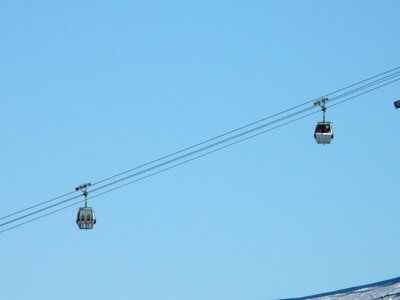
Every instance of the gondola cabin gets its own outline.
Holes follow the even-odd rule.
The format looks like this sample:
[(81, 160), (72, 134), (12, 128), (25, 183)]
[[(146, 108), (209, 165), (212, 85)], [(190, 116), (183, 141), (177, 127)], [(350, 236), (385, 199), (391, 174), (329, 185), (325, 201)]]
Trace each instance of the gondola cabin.
[(329, 123), (331, 122), (318, 122), (318, 123), (315, 128), (314, 137), (317, 143), (320, 144), (330, 144), (332, 139), (334, 138), (334, 136), (331, 124)]
[(81, 207), (78, 212), (77, 214), (77, 218), (76, 222), (79, 228), (87, 230), (88, 229), (93, 229), (93, 228), (96, 223), (96, 219), (94, 211), (91, 207)]

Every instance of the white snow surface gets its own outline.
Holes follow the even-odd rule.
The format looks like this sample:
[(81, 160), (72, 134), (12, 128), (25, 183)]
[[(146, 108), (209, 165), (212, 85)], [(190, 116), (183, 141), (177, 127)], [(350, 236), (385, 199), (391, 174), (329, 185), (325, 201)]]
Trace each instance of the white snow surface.
[(385, 300), (398, 299), (400, 300), (400, 277), (388, 280), (367, 285), (350, 288), (327, 293), (305, 297), (298, 298), (286, 299), (287, 300), (304, 300), (308, 299), (317, 300), (335, 300), (339, 299), (344, 300), (374, 300), (380, 299)]

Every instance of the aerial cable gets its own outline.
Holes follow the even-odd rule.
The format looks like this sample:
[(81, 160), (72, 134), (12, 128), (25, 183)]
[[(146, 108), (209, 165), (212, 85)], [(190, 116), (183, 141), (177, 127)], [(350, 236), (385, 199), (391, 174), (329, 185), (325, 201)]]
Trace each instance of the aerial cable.
[[(307, 117), (314, 114), (318, 113), (320, 111), (315, 111), (302, 116), (297, 118), (263, 131), (244, 138), (240, 140), (231, 143), (222, 147), (210, 151), (171, 166), (150, 174), (134, 180), (123, 184), (105, 191), (94, 195), (90, 197), (91, 200), (98, 197), (102, 196), (105, 194), (115, 191), (124, 187), (166, 171), (198, 159), (216, 152), (247, 140), (265, 133), (294, 122)], [(83, 200), (81, 200), (68, 205), (53, 211), (39, 216), (24, 222), (2, 230), (1, 229), (0, 234), (13, 229), (19, 227), (37, 220), (65, 209), (75, 206), (83, 202)], [(73, 199), (67, 200), (69, 201)]]
[[(224, 139), (191, 152), (136, 173), (114, 181), (99, 187), (91, 191), (92, 192), (100, 190), (129, 179), (157, 169), (199, 153), (220, 145), (231, 141), (267, 127), (315, 108), (313, 106), (280, 118)], [(293, 110), (314, 101), (309, 101), (268, 117), (255, 122), (251, 123), (208, 140), (176, 152), (140, 166), (113, 176), (95, 183), (93, 185), (101, 183), (111, 179), (133, 171), (175, 155), (194, 148), (209, 142), (251, 126)], [(162, 170), (143, 177), (144, 179), (174, 167), (190, 161), (199, 158), (253, 137), (303, 118), (318, 112), (313, 112), (304, 116), (244, 138), (219, 148), (213, 150)], [(339, 99), (348, 95), (394, 78), (398, 76), (400, 72), (398, 71), (357, 88), (338, 96), (331, 98), (332, 101)], [(14, 222), (33, 215), (75, 199), (80, 196), (75, 196), (33, 212), (1, 224), (0, 226), (4, 226)], [(46, 201), (0, 218), (1, 220), (47, 203), (67, 196), (75, 192), (71, 192), (66, 194)], [(399, 67), (374, 76), (326, 95), (331, 95), (355, 86), (396, 70), (400, 69)], [(339, 102), (328, 107), (331, 107), (350, 100), (397, 81), (400, 79), (396, 79)], [(140, 178), (132, 182), (143, 179)], [(109, 191), (119, 188), (117, 187)]]
[[(222, 137), (227, 135), (230, 133), (236, 132), (242, 129), (261, 122), (262, 121), (278, 116), (286, 112), (293, 110), (295, 108), (291, 108), (282, 112), (275, 114), (263, 119), (246, 125), (213, 138), (207, 140), (179, 151), (170, 154), (158, 159), (152, 161), (129, 170), (110, 177), (97, 182), (92, 184), (92, 186), (96, 185), (100, 183), (104, 182), (122, 175), (152, 164), (156, 162), (164, 160), (166, 158), (171, 157), (177, 154), (185, 152), (187, 150), (195, 148), (195, 147), (217, 139), (218, 137)], [(2, 220), (21, 213), (51, 202), (65, 197), (76, 192), (74, 191), (68, 193), (51, 199), (26, 208), (7, 215), (0, 218)], [(167, 163), (163, 163), (156, 166), (149, 168), (144, 171), (139, 172), (134, 175), (130, 175), (130, 177), (139, 175), (146, 171), (152, 170), (156, 167), (164, 166)], [(208, 148), (211, 146), (208, 146), (203, 149), (194, 151), (190, 153), (193, 154)], [(96, 190), (101, 189), (110, 185), (110, 184), (105, 185), (107, 186), (102, 186), (95, 189)], [(267, 125), (261, 125), (264, 127), (272, 124), (276, 122), (275, 120)], [(66, 201), (70, 201), (78, 197), (74, 197), (66, 200)], [(186, 154), (178, 158), (180, 159), (188, 156)], [(176, 160), (176, 158), (166, 162), (170, 163)], [(296, 107), (300, 107), (304, 104), (296, 106)], [(61, 201), (60, 204), (65, 203), (64, 201)], [(297, 112), (292, 115), (296, 115), (299, 113)], [(216, 145), (220, 144), (219, 141)], [(227, 139), (230, 140), (231, 138)]]
[(64, 203), (68, 202), (81, 197), (81, 195), (76, 195), (78, 196), (71, 197), (56, 203), (45, 207), (32, 212), (26, 214), (15, 218), (8, 221), (4, 222), (0, 224), (0, 227), (10, 224), (28, 217), (44, 211), (60, 205)]
[(126, 180), (135, 177), (153, 170), (175, 162), (176, 161), (184, 159), (191, 156), (209, 149), (228, 142), (264, 128), (293, 117), (305, 112), (316, 108), (312, 106), (299, 111), (280, 118), (258, 126), (235, 135), (213, 143), (211, 144), (182, 155), (167, 161), (148, 168), (144, 170), (135, 173), (124, 177), (103, 185), (99, 187), (92, 190), (91, 192), (97, 191)]
[[(224, 146), (205, 153), (185, 161), (180, 163), (161, 170), (146, 176), (124, 184), (101, 193), (93, 196), (91, 198), (97, 197), (110, 192), (121, 188), (125, 186), (136, 182), (155, 175), (168, 170), (197, 159), (210, 154), (221, 150), (234, 145), (268, 132), (284, 126), (312, 115), (319, 113), (319, 111), (315, 111), (310, 113), (278, 125), (272, 128), (267, 129), (257, 133), (241, 139)], [(399, 78), (390, 82), (368, 90), (362, 93), (360, 93), (349, 98), (328, 106), (329, 107), (333, 107), (340, 104), (358, 97), (365, 94), (392, 83), (400, 80)], [(302, 111), (303, 113), (313, 108), (311, 107)], [(94, 192), (95, 190), (91, 191)]]
[(65, 197), (70, 195), (74, 193), (75, 193), (75, 191), (71, 191), (71, 192), (65, 194), (51, 199), (45, 201), (32, 206), (28, 207), (24, 209), (22, 209), (13, 213), (11, 213), (0, 218), (0, 220), (2, 220), (10, 217), (21, 213), (32, 209), (37, 207), (48, 203)]
[[(306, 105), (313, 103), (319, 99), (331, 96), (338, 93), (371, 80), (400, 69), (400, 66), (373, 76), (342, 88), (329, 93), (320, 97), (305, 102), (280, 112), (247, 124), (233, 130), (223, 133), (219, 135), (183, 149), (169, 154), (160, 158), (154, 160), (143, 164), (133, 168), (119, 173), (104, 179), (97, 181), (91, 185), (94, 186), (104, 182), (126, 174), (139, 169), (150, 165), (176, 155), (197, 147), (205, 144), (220, 138), (241, 130), (281, 115), (288, 112)], [(398, 70), (396, 73), (388, 75), (389, 76), (400, 73)], [(384, 80), (387, 76), (385, 77), (378, 80)], [(369, 84), (373, 84), (373, 82)]]
[(24, 222), (18, 224), (11, 227), (5, 228), (7, 229), (0, 230), (0, 234), (5, 232), (27, 224), (35, 221), (40, 219), (58, 212), (74, 206), (83, 202), (83, 200), (79, 200), (81, 201), (75, 202), (73, 203), (50, 212), (39, 216), (28, 220)]
[[(103, 192), (92, 196), (91, 199), (98, 197), (126, 186), (158, 174), (200, 158), (223, 149), (265, 133), (294, 122), (312, 115), (317, 113), (320, 111), (314, 111), (302, 116), (278, 125), (272, 128), (266, 129), (262, 131), (246, 137), (219, 148), (215, 149), (174, 165), (145, 176), (134, 180)], [(0, 231), (2, 233), (42, 218), (68, 208), (77, 205), (83, 201), (78, 201), (67, 206), (60, 208), (56, 210), (37, 217), (16, 225)], [(335, 106), (360, 96), (377, 89), (381, 87), (400, 80), (400, 78), (391, 82), (369, 90), (341, 101), (335, 104), (329, 106), (331, 107)], [(54, 205), (47, 208), (48, 209), (54, 207)], [(65, 201), (61, 202), (65, 204)], [(71, 201), (72, 199), (66, 200)]]
[(184, 161), (168, 167), (135, 180), (128, 182), (113, 188), (94, 195), (90, 198), (92, 199), (108, 193), (119, 189), (126, 186), (137, 182), (153, 176), (166, 171), (198, 159), (211, 154), (232, 146), (250, 139), (268, 132), (284, 126), (297, 121), (305, 118), (314, 114), (318, 113), (320, 111), (315, 111), (294, 119), (278, 125), (272, 128), (266, 129), (262, 131), (243, 138), (213, 150), (207, 152)]
[[(89, 192), (93, 193), (131, 178), (136, 177), (149, 172), (183, 159), (187, 158), (194, 155), (205, 151), (209, 149), (228, 142), (251, 133), (285, 120), (291, 118), (307, 111), (315, 109), (316, 107), (312, 106), (278, 119), (248, 130), (214, 143), (172, 159), (127, 176), (93, 189)], [(46, 210), (60, 205), (78, 198), (80, 196), (74, 196), (38, 210), (26, 214), (0, 224), (0, 228), (1, 227), (20, 220), (38, 213), (42, 212)]]
[[(192, 151), (169, 160), (137, 172), (103, 185), (99, 187), (92, 190), (92, 192), (97, 191), (134, 177), (139, 176), (143, 174), (153, 170), (175, 162), (177, 161), (196, 154), (230, 141), (232, 140), (269, 126), (313, 109), (316, 107), (312, 106), (291, 114), (253, 128), (216, 142), (198, 149)], [(130, 173), (131, 171), (139, 169), (143, 166), (152, 164), (151, 162), (146, 164), (124, 172), (104, 180), (97, 182), (97, 184), (119, 176), (123, 174)], [(361, 95), (373, 90), (380, 88), (378, 87), (358, 95)], [(335, 97), (330, 100), (333, 101), (342, 97)], [(371, 86), (371, 83), (364, 86), (363, 88)], [(372, 85), (382, 82), (380, 80), (372, 84)], [(196, 145), (205, 144), (207, 142), (203, 142)], [(176, 152), (177, 153), (185, 152), (183, 150)], [(195, 146), (191, 146), (191, 147), (185, 149), (195, 148)], [(215, 140), (216, 138), (207, 140), (210, 141)], [(237, 131), (238, 130), (233, 130), (229, 133)], [(221, 135), (222, 136), (228, 135), (228, 133)], [(240, 128), (248, 127), (247, 125)], [(251, 124), (255, 124), (259, 122), (255, 122)], [(162, 161), (161, 157), (158, 161)], [(400, 76), (400, 71), (399, 74), (396, 76)], [(357, 92), (360, 89), (356, 89)], [(167, 157), (174, 155), (172, 154)], [(347, 101), (351, 99), (345, 100)]]
[(195, 148), (199, 146), (203, 145), (220, 138), (241, 130), (260, 123), (267, 120), (281, 115), (303, 106), (314, 101), (309, 101), (293, 107), (280, 112), (275, 114), (245, 125), (230, 131), (224, 133), (214, 137), (201, 142), (178, 151), (174, 152), (162, 157), (146, 163), (120, 173), (114, 175), (96, 182), (91, 185), (93, 186), (102, 183), (123, 175), (147, 166), (163, 160), (168, 158)]
[[(308, 101), (301, 104), (269, 116), (258, 120), (235, 129), (224, 133), (196, 144), (175, 152), (169, 154), (162, 157), (143, 164), (128, 170), (119, 173), (104, 179), (98, 181), (93, 183), (92, 186), (94, 186), (107, 181), (131, 172), (153, 164), (160, 161), (164, 160), (168, 158), (195, 148), (233, 133), (273, 118), (301, 107), (307, 104), (314, 102), (317, 99)], [(77, 191), (72, 191), (65, 194), (39, 203), (21, 210), (11, 213), (0, 218), (0, 220), (13, 216), (37, 207), (48, 203), (62, 198), (72, 194)], [(329, 95), (345, 89), (356, 84), (354, 84), (347, 87), (328, 94)], [(364, 80), (360, 82), (364, 82)]]
[[(222, 143), (252, 132), (259, 129), (270, 125), (282, 120), (302, 112), (297, 112), (290, 115), (279, 119), (249, 130), (243, 133), (241, 133), (233, 137), (228, 138), (224, 140), (191, 152), (191, 153), (183, 155), (179, 157), (163, 163), (158, 165), (136, 173), (123, 178), (95, 189), (95, 191), (109, 186), (113, 184), (116, 184), (122, 181), (142, 174), (163, 166), (167, 164), (172, 163), (177, 160), (182, 159), (189, 156), (189, 155), (193, 155), (200, 152), (210, 148), (218, 145)], [(372, 83), (369, 83), (363, 87), (354, 90), (359, 90), (377, 82), (382, 82), (382, 80), (386, 80), (382, 78)], [(57, 205), (63, 204), (67, 201), (73, 200), (71, 198), (64, 201), (59, 202)], [(22, 218), (30, 216), (36, 212), (20, 217)], [(7, 216), (2, 218), (3, 219), (10, 216), (17, 214), (18, 212)], [(391, 78), (396, 74), (390, 74), (389, 77)], [(5, 222), (7, 223), (0, 224), (2, 226), (10, 222)], [(24, 211), (29, 210), (29, 208), (22, 210)], [(337, 96), (339, 97), (333, 98), (333, 100), (338, 98), (341, 96)], [(35, 207), (42, 204), (38, 204), (33, 207)], [(46, 209), (54, 207), (53, 205)], [(379, 87), (372, 89), (373, 90), (379, 88)], [(311, 109), (310, 107), (305, 110)], [(43, 211), (42, 209), (37, 212)], [(21, 218), (17, 218), (18, 221)], [(346, 101), (351, 100), (347, 99)], [(53, 200), (49, 200), (48, 202)], [(352, 91), (348, 92), (351, 93)], [(193, 148), (194, 146), (190, 147)]]
[[(258, 126), (237, 134), (218, 141), (211, 144), (198, 149), (192, 151), (156, 165), (137, 172), (103, 185), (99, 187), (92, 190), (92, 192), (100, 190), (131, 178), (135, 177), (164, 166), (185, 158), (196, 154), (202, 152), (206, 150), (240, 137), (282, 121), (315, 108), (316, 107), (312, 106), (299, 111), (269, 122)], [(141, 166), (119, 174), (112, 177), (113, 178), (117, 177), (123, 174), (129, 173), (134, 170), (139, 169), (143, 166)], [(371, 86), (371, 84), (376, 84), (382, 82), (381, 79), (375, 82), (367, 84), (363, 88)], [(378, 87), (358, 95), (361, 95), (373, 90), (380, 88)], [(334, 97), (332, 100), (333, 101), (342, 97)], [(203, 142), (196, 145), (204, 144), (207, 142)], [(190, 147), (185, 149), (195, 148), (195, 146)], [(207, 140), (210, 141), (215, 140), (216, 138)], [(185, 152), (182, 150), (175, 153)], [(104, 182), (110, 179), (110, 178), (100, 182)], [(247, 125), (240, 128), (247, 128)], [(233, 130), (229, 133), (237, 131), (238, 130)], [(222, 136), (228, 135), (228, 133), (221, 135)], [(400, 76), (400, 72), (398, 72), (399, 74), (395, 76)], [(258, 121), (251, 124), (259, 123)], [(360, 90), (359, 88), (354, 91)], [(172, 154), (168, 156), (174, 156)], [(150, 165), (150, 163), (144, 165), (146, 165)], [(159, 162), (162, 158), (158, 160)], [(299, 106), (303, 106), (303, 104)], [(275, 116), (279, 114), (275, 114)]]
[(336, 100), (347, 96), (357, 92), (359, 91), (370, 87), (381, 83), (400, 76), (400, 71), (397, 72), (389, 75), (388, 75), (382, 78), (376, 80), (372, 82), (366, 84), (354, 89), (340, 95), (330, 98), (330, 101)]
[[(331, 102), (365, 88), (395, 77), (399, 75), (400, 71), (399, 72), (400, 66), (373, 76), (342, 88), (315, 99), (303, 103), (283, 111), (261, 119), (224, 133), (191, 146), (146, 163), (133, 168), (98, 181), (92, 184), (93, 186), (107, 181), (150, 165), (176, 155), (218, 139), (233, 133), (249, 127), (291, 111), (295, 109), (314, 102), (319, 99), (333, 95), (364, 83), (376, 78), (381, 77), (381, 78), (352, 90), (330, 99)], [(7, 215), (0, 218), (2, 220), (40, 206), (65, 197), (75, 193), (75, 190), (65, 194), (45, 201)], [(380, 77), (384, 75), (387, 76)]]
[[(242, 142), (278, 128), (289, 124), (317, 113), (320, 111), (315, 111), (305, 115), (268, 129), (262, 131), (229, 144), (224, 146), (202, 154), (195, 157), (174, 165), (168, 167), (135, 180), (128, 182), (95, 195), (91, 196), (90, 199), (96, 198), (108, 193), (115, 191), (124, 187), (166, 171), (172, 169), (200, 158)], [(0, 235), (2, 233), (21, 226), (55, 213), (66, 209), (76, 205), (82, 202), (81, 200), (68, 205), (53, 211), (8, 228), (0, 231)], [(347, 101), (351, 100), (355, 98), (384, 86), (382, 85), (369, 90), (363, 93), (355, 95), (350, 98), (341, 101), (329, 106), (329, 107), (333, 107)], [(68, 201), (74, 200), (79, 197), (74, 197), (66, 200), (58, 204), (62, 204)], [(49, 209), (55, 207), (52, 205), (44, 209)], [(398, 79), (384, 85), (387, 85), (396, 81), (400, 80)], [(20, 217), (12, 221), (17, 221), (21, 219)], [(44, 211), (41, 210), (36, 212), (38, 213)], [(30, 214), (22, 218), (30, 216), (32, 215)], [(1, 224), (2, 226), (7, 224)]]
[[(265, 133), (276, 129), (312, 115), (317, 113), (320, 111), (314, 111), (307, 114), (284, 123), (278, 125), (272, 128), (267, 129), (226, 145), (202, 154), (179, 163), (168, 167), (135, 180), (129, 182), (95, 195), (89, 198), (92, 199), (105, 194), (119, 189), (126, 186), (161, 173), (176, 167), (208, 155), (221, 150), (255, 137)], [(34, 214), (39, 213), (43, 211), (73, 200), (79, 197), (76, 196), (47, 207), (29, 214), (20, 217), (4, 223), (0, 224), (0, 227), (14, 222), (33, 215)], [(382, 87), (398, 81), (400, 80), (400, 78), (392, 81), (373, 88), (336, 103), (328, 106), (329, 107), (333, 107), (373, 91)], [(144, 172), (138, 173), (133, 175), (127, 176), (112, 183), (115, 184), (133, 177), (143, 174)], [(102, 189), (110, 186), (111, 184), (107, 184), (91, 191), (91, 193), (95, 192)], [(66, 206), (64, 209), (80, 203), (80, 201), (70, 205)], [(314, 108), (315, 107), (311, 107), (301, 111), (302, 113)], [(170, 164), (171, 163), (176, 160), (171, 160)], [(56, 210), (60, 211), (61, 209)], [(146, 172), (150, 171), (150, 169)]]
[[(400, 78), (399, 78), (397, 79), (396, 79), (381, 85), (370, 89), (364, 92), (358, 94), (349, 98), (345, 99), (330, 105), (327, 107), (333, 107), (338, 105), (349, 101), (360, 96), (368, 93), (383, 87), (398, 81), (400, 81)], [(338, 99), (333, 99), (332, 102), (336, 100)]]

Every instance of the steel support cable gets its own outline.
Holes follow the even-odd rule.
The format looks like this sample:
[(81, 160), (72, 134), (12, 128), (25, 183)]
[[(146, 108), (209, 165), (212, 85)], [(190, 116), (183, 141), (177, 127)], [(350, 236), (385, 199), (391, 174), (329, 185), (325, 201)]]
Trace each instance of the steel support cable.
[(370, 87), (392, 79), (400, 76), (400, 71), (395, 73), (394, 73), (366, 84), (354, 89), (340, 95), (330, 98), (329, 101), (330, 102), (347, 96)]
[[(318, 110), (278, 125), (272, 128), (266, 129), (262, 131), (233, 142), (229, 144), (207, 152), (174, 165), (168, 167), (158, 171), (142, 177), (105, 191), (94, 195), (89, 198), (92, 199), (99, 197), (103, 195), (122, 188), (126, 186), (145, 179), (187, 163), (200, 158), (211, 154), (234, 145), (255, 137), (289, 124), (305, 118), (320, 112)], [(82, 202), (81, 200), (40, 216), (37, 217), (24, 222), (5, 229), (0, 231), (0, 234), (13, 229), (24, 225), (47, 216), (68, 208), (76, 205)], [(395, 82), (400, 81), (400, 78), (392, 81), (370, 89), (364, 92), (358, 94), (329, 106), (329, 107), (333, 107), (341, 104), (383, 87)], [(47, 209), (54, 207), (53, 205)], [(71, 201), (72, 199), (66, 200)]]
[[(316, 98), (316, 99), (309, 101), (303, 103), (275, 114), (269, 116), (248, 124), (206, 140), (196, 144), (175, 152), (169, 154), (162, 157), (143, 164), (133, 168), (93, 183), (92, 186), (94, 186), (112, 179), (134, 171), (153, 164), (160, 161), (164, 160), (168, 158), (195, 148), (233, 133), (273, 118), (301, 107), (305, 105), (314, 102), (320, 98)], [(0, 218), (2, 220), (21, 213), (62, 198), (72, 194), (77, 191), (73, 191), (66, 194), (47, 200), (37, 204), (15, 212), (9, 214)], [(343, 90), (357, 84), (353, 84), (339, 90), (338, 90), (326, 95), (330, 95)], [(378, 74), (371, 79), (379, 76)], [(361, 81), (362, 83), (368, 79)], [(391, 71), (387, 71), (386, 73)]]
[(266, 123), (253, 128), (216, 142), (198, 149), (192, 151), (167, 161), (148, 168), (130, 175), (124, 177), (103, 185), (90, 191), (93, 192), (106, 188), (110, 186), (126, 180), (143, 174), (154, 170), (167, 165), (194, 155), (198, 153), (203, 152), (207, 150), (241, 137), (264, 128), (283, 121), (290, 118), (294, 117), (310, 110), (317, 109), (318, 108), (314, 106), (309, 107), (299, 111)]
[(24, 209), (22, 209), (13, 213), (11, 213), (7, 215), (0, 218), (0, 220), (2, 220), (10, 217), (21, 213), (32, 209), (37, 207), (48, 203), (65, 197), (70, 195), (74, 193), (75, 193), (75, 191), (71, 191), (71, 192), (65, 194), (51, 199), (45, 201), (32, 206), (28, 207)]
[[(291, 111), (313, 102), (321, 98), (326, 97), (333, 95), (371, 80), (383, 76), (381, 75), (390, 74), (386, 76), (375, 81), (362, 86), (338, 96), (335, 97), (331, 100), (341, 98), (346, 96), (357, 91), (365, 88), (369, 86), (386, 80), (389, 78), (397, 76), (400, 72), (395, 70), (400, 70), (400, 67), (397, 67), (381, 73), (355, 83), (334, 91), (318, 98), (303, 103), (270, 116), (266, 117), (254, 122), (245, 125), (230, 131), (224, 133), (191, 146), (167, 155), (136, 167), (114, 175), (110, 177), (103, 179), (92, 184), (92, 186), (108, 181), (112, 179), (134, 171), (150, 165), (176, 155), (205, 144), (217, 139), (249, 127)], [(0, 220), (2, 220), (21, 213), (51, 202), (65, 197), (72, 194), (77, 191), (72, 191), (65, 194), (42, 202), (37, 204), (15, 212), (2, 217), (0, 217)], [(394, 71), (396, 71), (395, 73), (391, 73)]]
[[(103, 185), (99, 187), (90, 191), (95, 192), (99, 190), (103, 189), (134, 177), (139, 176), (143, 174), (165, 166), (175, 162), (215, 147), (246, 135), (272, 125), (293, 117), (295, 116), (316, 108), (317, 107), (313, 106), (301, 110), (297, 112), (288, 115), (274, 120), (245, 131), (224, 139), (203, 147), (169, 160), (151, 167), (145, 169), (130, 175), (124, 177)], [(366, 85), (361, 90), (379, 83), (385, 81), (381, 79), (374, 83), (370, 83)], [(350, 94), (360, 90), (360, 88), (358, 88), (353, 91)], [(366, 91), (368, 92), (380, 88), (379, 87)], [(337, 99), (342, 98), (339, 96), (333, 99)], [(399, 73), (395, 76), (400, 76), (400, 72), (396, 72)], [(394, 77), (392, 76), (394, 75), (390, 75), (389, 79)]]
[(286, 122), (273, 127), (243, 138), (213, 150), (207, 152), (189, 159), (184, 161), (168, 167), (135, 180), (128, 182), (113, 188), (97, 194), (93, 195), (91, 199), (98, 197), (126, 186), (137, 182), (153, 176), (166, 171), (177, 167), (190, 162), (211, 154), (232, 146), (255, 137), (276, 129), (305, 118), (312, 115), (321, 112), (319, 111), (315, 111), (302, 116)]
[[(221, 150), (255, 137), (276, 129), (292, 123), (300, 120), (320, 112), (320, 110), (318, 110), (286, 122), (273, 127), (251, 135), (213, 150), (207, 152), (185, 161), (174, 165), (151, 174), (129, 182), (124, 184), (101, 193), (95, 195), (91, 197), (91, 199), (110, 192), (121, 188), (125, 186), (136, 182), (155, 175), (165, 171), (187, 163), (189, 162), (208, 155)], [(370, 89), (366, 91), (353, 96), (341, 101), (329, 106), (329, 107), (333, 107), (354, 99), (385, 86), (395, 82), (400, 81), (400, 78), (392, 81)], [(309, 110), (308, 108), (301, 113), (303, 113)]]
[(0, 234), (11, 230), (27, 224), (35, 221), (45, 217), (53, 214), (71, 207), (76, 205), (82, 202), (84, 202), (84, 200), (80, 200), (79, 202), (75, 202), (66, 206), (62, 207), (58, 209), (45, 214), (39, 216), (28, 220), (24, 222), (18, 224), (7, 228), (2, 230), (0, 230)]
[(29, 213), (15, 218), (8, 221), (4, 222), (0, 224), (0, 227), (10, 224), (23, 219), (39, 213), (52, 208), (58, 206), (62, 204), (73, 200), (81, 197), (81, 195), (76, 195), (78, 196), (71, 197), (56, 203), (45, 207), (35, 211)]
[[(177, 157), (137, 172), (124, 177), (113, 181), (91, 190), (91, 192), (95, 192), (121, 182), (154, 170), (191, 156), (215, 147), (246, 135), (277, 123), (296, 116), (303, 113), (316, 108), (315, 106), (309, 107), (269, 122), (247, 130), (221, 140), (211, 144), (184, 154)], [(367, 84), (364, 88), (372, 86), (371, 84)], [(382, 81), (380, 80), (373, 84), (381, 83)], [(337, 99), (342, 98), (339, 96), (332, 99)], [(400, 72), (398, 72), (399, 74), (395, 76), (400, 76)], [(356, 89), (357, 91), (361, 89)], [(375, 90), (372, 89), (368, 91)], [(380, 87), (374, 88), (376, 89)]]
[[(169, 154), (160, 158), (154, 160), (143, 164), (133, 168), (119, 173), (104, 179), (98, 181), (92, 184), (92, 186), (97, 185), (104, 182), (126, 174), (155, 163), (176, 155), (205, 144), (228, 135), (241, 130), (273, 118), (301, 107), (308, 104), (313, 103), (319, 99), (333, 95), (376, 78), (380, 77), (383, 75), (388, 74), (400, 69), (400, 67), (397, 67), (381, 73), (360, 81), (329, 93), (320, 97), (310, 100), (298, 105), (267, 117), (258, 120), (254, 122), (249, 123), (245, 125), (230, 131), (223, 133), (219, 135), (183, 149)], [(394, 75), (391, 74), (387, 76)], [(398, 70), (397, 73), (400, 73)]]
[[(340, 101), (335, 103), (328, 106), (327, 107), (327, 108), (331, 108), (333, 107), (341, 104), (351, 100), (360, 96), (368, 93), (383, 87), (398, 81), (400, 81), (400, 78), (398, 78), (396, 79), (391, 81), (383, 84), (379, 86), (372, 88), (366, 91), (351, 97)], [(333, 99), (332, 102), (337, 100), (338, 99)]]
[[(307, 114), (284, 123), (276, 126), (272, 128), (268, 129), (262, 131), (244, 138), (213, 150), (182, 162), (161, 170), (140, 178), (129, 182), (95, 195), (90, 198), (92, 199), (105, 194), (119, 189), (126, 186), (142, 180), (153, 176), (160, 173), (195, 160), (221, 150), (242, 142), (260, 135), (273, 130), (284, 126), (289, 124), (320, 112), (319, 110)], [(336, 106), (365, 94), (400, 80), (400, 78), (397, 79), (390, 82), (374, 88), (341, 101), (329, 106), (332, 107)]]
[[(274, 127), (244, 138), (238, 141), (233, 142), (229, 144), (202, 154), (179, 163), (150, 174), (113, 188), (100, 193), (94, 195), (87, 199), (91, 200), (98, 197), (103, 196), (103, 195), (122, 188), (124, 187), (166, 171), (177, 167), (213, 153), (229, 147), (244, 141), (265, 133), (294, 122), (314, 114), (319, 113), (319, 111), (315, 111), (305, 115), (276, 126)], [(78, 201), (50, 212), (31, 219), (0, 231), (0, 234), (13, 229), (24, 225), (40, 219), (71, 207), (83, 202), (83, 200)]]
[(212, 138), (203, 141), (196, 144), (169, 154), (162, 157), (143, 164), (133, 168), (114, 175), (96, 182), (91, 185), (94, 186), (107, 181), (126, 174), (155, 163), (166, 159), (176, 155), (182, 153), (213, 141), (233, 133), (249, 127), (255, 125), (272, 118), (276, 117), (300, 107), (315, 101), (318, 99), (309, 101), (275, 114), (245, 125), (230, 131), (221, 134)]
[[(308, 101), (296, 106), (281, 112), (251, 123), (231, 131), (225, 133), (197, 144), (176, 152), (137, 167), (115, 175), (97, 182), (94, 184), (98, 184), (128, 173), (154, 163), (196, 147), (209, 142), (251, 126), (266, 120), (280, 115), (305, 105), (314, 101), (313, 99), (312, 101)], [(400, 70), (384, 77), (368, 83), (367, 84), (335, 97), (331, 99), (332, 101), (346, 96), (355, 92), (399, 76)], [(29, 210), (64, 197), (74, 193), (74, 191), (51, 199), (13, 213), (0, 218), (0, 220), (10, 217)], [(398, 67), (379, 74), (340, 89), (325, 95), (328, 96), (358, 85), (394, 71), (400, 69), (400, 67)], [(155, 169), (156, 165), (143, 171), (136, 173), (100, 187), (94, 190), (99, 190), (101, 189), (128, 179), (137, 176)], [(267, 124), (265, 124), (230, 138), (225, 139), (224, 142), (226, 142), (264, 127), (286, 119), (286, 117), (284, 117)], [(32, 213), (28, 214), (14, 220), (19, 220), (22, 218), (26, 217), (72, 200), (77, 198), (78, 196), (60, 202), (56, 204)], [(222, 143), (220, 141), (209, 146), (204, 147), (198, 150), (192, 151), (190, 155), (192, 155), (218, 145)], [(177, 158), (161, 164), (157, 165), (158, 168), (171, 163), (179, 159), (183, 159), (189, 155), (188, 153)], [(298, 112), (288, 116), (289, 118), (302, 112)], [(381, 86), (387, 85), (396, 81), (395, 80)], [(2, 226), (10, 222), (6, 222), (1, 225)], [(374, 90), (380, 87), (378, 87), (371, 90)]]
[[(91, 190), (90, 193), (94, 193), (95, 192), (129, 179), (157, 169), (165, 166), (207, 150), (241, 137), (264, 128), (293, 117), (308, 111), (316, 109), (316, 106), (312, 106), (286, 116), (248, 130), (214, 143), (201, 148), (190, 152), (175, 158), (151, 167), (146, 169), (124, 177)], [(18, 217), (0, 224), (0, 227), (2, 227), (9, 224), (31, 216), (73, 200), (81, 196), (80, 194), (76, 196), (72, 197), (43, 208)]]

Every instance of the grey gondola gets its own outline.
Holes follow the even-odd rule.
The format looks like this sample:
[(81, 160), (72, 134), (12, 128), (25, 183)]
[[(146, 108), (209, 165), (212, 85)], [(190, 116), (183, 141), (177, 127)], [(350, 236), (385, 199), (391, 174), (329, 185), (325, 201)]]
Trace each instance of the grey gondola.
[(333, 131), (330, 122), (318, 122), (318, 123), (315, 128), (314, 137), (317, 143), (320, 144), (330, 144), (332, 140), (334, 137)]
[(92, 208), (87, 206), (87, 202), (88, 192), (87, 190), (90, 185), (91, 187), (91, 183), (85, 183), (75, 188), (76, 191), (80, 191), (82, 192), (84, 197), (85, 205), (84, 207), (80, 207), (78, 212), (77, 215), (76, 222), (79, 228), (87, 230), (88, 229), (93, 229), (93, 228), (96, 223), (96, 217), (93, 209)]
[(394, 105), (396, 109), (400, 108), (400, 100), (398, 100), (394, 102)]
[(78, 212), (77, 214), (77, 218), (76, 222), (79, 228), (87, 230), (88, 229), (93, 229), (93, 228), (96, 223), (96, 219), (94, 211), (91, 207), (81, 207)]

